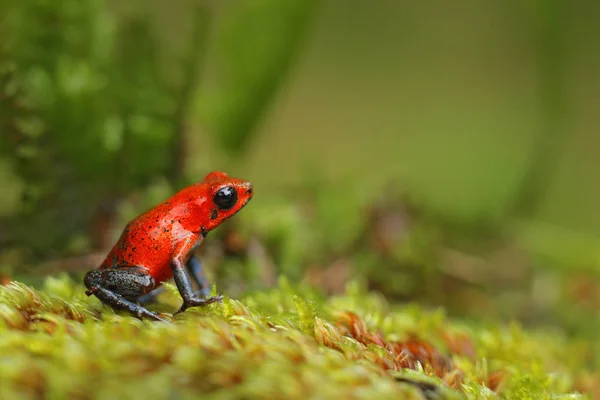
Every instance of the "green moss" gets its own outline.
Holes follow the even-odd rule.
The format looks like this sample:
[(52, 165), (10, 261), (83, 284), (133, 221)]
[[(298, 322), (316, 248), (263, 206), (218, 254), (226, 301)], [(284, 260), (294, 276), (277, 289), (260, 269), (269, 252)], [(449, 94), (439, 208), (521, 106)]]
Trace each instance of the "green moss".
[[(378, 295), (365, 292), (358, 284), (351, 284), (343, 296), (327, 298), (305, 287), (295, 287), (282, 278), (277, 288), (249, 294), (239, 300), (225, 297), (223, 303), (189, 310), (175, 316), (164, 314), (173, 324), (142, 321), (103, 306), (94, 298), (85, 296), (82, 285), (65, 277), (47, 279), (39, 292), (16, 281), (0, 289), (0, 399), (55, 398), (190, 398), (200, 396), (217, 399), (244, 398), (355, 398), (402, 399), (503, 398), (509, 399), (586, 398), (576, 394), (576, 384), (586, 352), (559, 336), (525, 331), (516, 325), (505, 327), (471, 327), (449, 319), (440, 311), (427, 311), (412, 305), (397, 306), (388, 304)], [(169, 290), (154, 308), (161, 311), (175, 311), (179, 300), (174, 286), (168, 285)]]

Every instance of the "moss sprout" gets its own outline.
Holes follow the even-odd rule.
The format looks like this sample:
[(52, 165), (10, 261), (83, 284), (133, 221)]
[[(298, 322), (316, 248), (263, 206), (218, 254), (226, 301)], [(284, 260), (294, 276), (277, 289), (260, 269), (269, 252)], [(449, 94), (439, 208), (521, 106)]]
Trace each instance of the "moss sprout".
[(576, 393), (575, 383), (585, 376), (576, 369), (578, 352), (570, 352), (570, 343), (559, 337), (526, 331), (516, 325), (505, 327), (470, 327), (449, 319), (438, 311), (427, 311), (411, 305), (399, 307), (388, 304), (377, 294), (364, 291), (359, 284), (351, 284), (344, 295), (326, 298), (303, 286), (295, 287), (282, 278), (277, 288), (249, 294), (239, 299), (225, 298), (223, 303), (189, 310), (171, 318), (169, 313), (177, 308), (177, 292), (171, 284), (154, 307), (172, 319), (172, 324), (143, 321), (116, 312), (85, 296), (82, 285), (65, 276), (60, 278), (48, 278), (40, 291), (15, 281), (0, 288), (0, 395), (2, 399), (68, 398), (188, 398), (200, 396), (211, 398), (322, 398), (493, 399), (586, 398)]

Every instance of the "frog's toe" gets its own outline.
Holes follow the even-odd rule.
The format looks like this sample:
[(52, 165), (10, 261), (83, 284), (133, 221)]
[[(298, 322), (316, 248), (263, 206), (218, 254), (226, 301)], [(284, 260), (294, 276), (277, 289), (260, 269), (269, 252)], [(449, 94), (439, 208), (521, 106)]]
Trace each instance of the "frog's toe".
[(170, 323), (170, 322), (162, 318), (157, 312), (153, 312), (146, 309), (140, 306), (138, 306), (134, 312), (137, 317), (141, 319), (146, 318), (158, 321)]
[(215, 296), (208, 298), (204, 299), (205, 305), (212, 304), (210, 303), (222, 302), (223, 298), (222, 294), (217, 296)]
[(208, 298), (201, 298), (195, 297), (186, 302), (184, 302), (178, 311), (173, 315), (183, 312), (187, 309), (191, 307), (204, 306), (214, 303), (222, 301), (223, 297), (222, 295), (217, 295), (219, 296), (215, 296)]
[(159, 313), (155, 312), (149, 312), (149, 316), (148, 314), (147, 317), (156, 321), (164, 322), (170, 324), (171, 324), (171, 322), (161, 317)]

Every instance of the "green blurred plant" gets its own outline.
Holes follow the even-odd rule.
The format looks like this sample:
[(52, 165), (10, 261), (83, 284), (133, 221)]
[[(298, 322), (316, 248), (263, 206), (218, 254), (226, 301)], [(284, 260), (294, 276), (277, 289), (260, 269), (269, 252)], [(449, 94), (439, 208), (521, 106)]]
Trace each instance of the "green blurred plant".
[(238, 155), (244, 152), (254, 135), (259, 131), (258, 126), (290, 71), (305, 37), (318, 5), (318, 0), (265, 0), (259, 1), (244, 0), (224, 4), (223, 21), (217, 28), (215, 65), (217, 70), (216, 85), (210, 90), (204, 91), (199, 101), (199, 106), (203, 121), (221, 149), (231, 155)]
[(528, 165), (517, 189), (513, 207), (513, 211), (516, 216), (528, 218), (535, 214), (539, 209), (554, 179), (569, 131), (565, 125), (568, 114), (566, 99), (566, 52), (565, 43), (566, 27), (568, 19), (564, 12), (567, 3), (560, 0), (539, 0), (533, 3), (533, 25), (538, 48), (537, 65), (540, 81), (539, 87), (540, 99), (541, 127), (533, 146), (531, 156), (528, 161)]
[[(191, 27), (182, 63), (176, 62), (157, 38), (152, 19), (143, 13), (121, 16), (111, 12), (104, 0), (59, 0), (51, 2), (25, 0), (5, 2), (1, 7), (0, 100), (0, 156), (9, 158), (15, 173), (24, 183), (23, 202), (15, 213), (0, 223), (9, 234), (6, 239), (40, 257), (86, 247), (90, 229), (97, 221), (113, 217), (119, 201), (132, 192), (145, 187), (159, 177), (166, 177), (172, 187), (185, 183), (187, 128), (198, 87), (202, 79), (212, 18), (218, 7), (204, 2), (195, 3), (190, 14)], [(256, 124), (288, 70), (316, 1), (274, 2), (240, 1), (223, 6), (228, 17), (216, 30), (219, 66), (224, 73), (217, 93), (209, 93), (203, 104), (218, 112), (208, 114), (209, 130), (226, 153), (239, 153), (257, 131)]]

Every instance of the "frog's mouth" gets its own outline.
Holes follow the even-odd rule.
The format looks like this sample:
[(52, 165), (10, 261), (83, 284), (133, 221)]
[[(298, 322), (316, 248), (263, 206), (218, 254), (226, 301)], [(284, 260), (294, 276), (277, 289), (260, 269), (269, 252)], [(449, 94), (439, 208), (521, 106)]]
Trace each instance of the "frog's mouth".
[(251, 184), (249, 183), (247, 184), (246, 195), (248, 196), (240, 209), (247, 205), (252, 198), (253, 196), (253, 188)]

